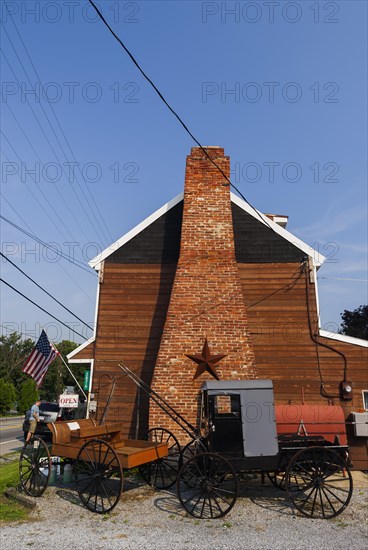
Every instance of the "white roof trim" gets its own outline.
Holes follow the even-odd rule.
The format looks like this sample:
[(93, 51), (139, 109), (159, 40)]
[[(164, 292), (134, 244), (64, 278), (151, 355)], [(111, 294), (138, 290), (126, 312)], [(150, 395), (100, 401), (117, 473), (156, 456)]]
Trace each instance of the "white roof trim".
[(302, 241), (278, 224), (234, 194), (231, 193), (231, 201), (241, 208), (257, 220), (271, 227), (275, 232), (311, 257), (315, 266), (319, 267), (325, 261), (325, 257), (310, 246)]
[[(245, 211), (254, 218), (267, 226), (270, 226), (275, 232), (311, 257), (314, 265), (318, 268), (325, 261), (325, 257), (308, 245), (299, 239), (291, 233), (254, 208), (231, 192), (231, 201)], [(110, 255), (138, 234), (180, 202), (184, 197), (184, 193), (182, 192), (148, 217), (135, 227), (103, 251), (89, 262), (89, 266), (98, 270), (101, 263)]]
[(331, 339), (343, 342), (350, 344), (368, 348), (368, 341), (366, 340), (361, 339), (349, 336), (336, 333), (334, 333), (324, 330), (320, 329), (320, 336)]
[(68, 361), (68, 362), (77, 363), (90, 363), (92, 359), (78, 359), (72, 360), (74, 356), (80, 352), (87, 347), (87, 346), (95, 341), (95, 337), (93, 336), (87, 340), (66, 356)]
[(97, 256), (89, 261), (89, 265), (97, 270), (99, 269), (99, 265), (110, 255), (138, 234), (180, 202), (184, 198), (184, 193), (182, 192), (173, 199), (157, 210), (127, 233), (108, 247)]

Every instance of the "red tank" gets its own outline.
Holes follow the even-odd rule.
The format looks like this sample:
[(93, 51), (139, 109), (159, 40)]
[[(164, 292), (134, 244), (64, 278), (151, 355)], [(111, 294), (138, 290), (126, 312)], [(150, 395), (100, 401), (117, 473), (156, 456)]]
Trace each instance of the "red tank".
[(340, 406), (326, 405), (293, 404), (291, 405), (283, 404), (275, 406), (276, 423), (278, 435), (290, 434), (310, 437), (317, 436), (321, 436), (327, 441), (344, 446), (347, 445), (347, 441), (345, 419), (343, 410)]

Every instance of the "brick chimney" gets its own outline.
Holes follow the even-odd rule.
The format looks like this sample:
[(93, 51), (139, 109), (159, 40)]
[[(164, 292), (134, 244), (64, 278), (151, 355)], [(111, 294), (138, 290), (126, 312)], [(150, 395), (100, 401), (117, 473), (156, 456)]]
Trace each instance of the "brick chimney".
[[(229, 184), (200, 148), (194, 147), (187, 158), (184, 195), (184, 206), (179, 259), (160, 347), (153, 375), (152, 388), (161, 395), (195, 426), (197, 422), (199, 389), (204, 381), (214, 379), (243, 379), (256, 378), (255, 360), (248, 328), (247, 315), (235, 255), (233, 227)], [(166, 427), (179, 436), (178, 427), (155, 404), (150, 403), (150, 427), (159, 426)], [(219, 147), (206, 147), (206, 151), (229, 178), (230, 172), (230, 158), (224, 155), (224, 149)], [(210, 353), (209, 364), (197, 357), (197, 361), (187, 356), (201, 356), (204, 349), (207, 341), (207, 360)]]

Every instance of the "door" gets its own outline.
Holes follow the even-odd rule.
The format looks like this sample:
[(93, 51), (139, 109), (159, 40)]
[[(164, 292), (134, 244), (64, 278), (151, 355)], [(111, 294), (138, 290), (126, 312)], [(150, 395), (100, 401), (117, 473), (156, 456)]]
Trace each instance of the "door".
[(209, 402), (209, 411), (210, 415), (209, 423), (211, 450), (215, 452), (232, 453), (243, 457), (243, 436), (242, 427), (241, 404), (240, 394), (233, 394), (228, 393), (224, 394), (214, 394), (208, 396)]

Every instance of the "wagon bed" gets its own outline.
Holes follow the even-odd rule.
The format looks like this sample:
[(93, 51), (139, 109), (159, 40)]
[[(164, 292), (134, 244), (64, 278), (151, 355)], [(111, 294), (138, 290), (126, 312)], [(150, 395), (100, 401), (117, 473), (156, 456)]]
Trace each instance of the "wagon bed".
[(168, 447), (166, 443), (155, 443), (148, 441), (125, 439), (121, 436), (122, 427), (122, 423), (109, 423), (102, 425), (96, 425), (93, 419), (86, 419), (73, 422), (65, 422), (53, 423), (47, 424), (53, 435), (52, 454), (53, 455), (76, 460), (83, 445), (92, 440), (102, 440), (110, 445), (117, 455), (122, 468), (127, 469), (133, 468), (164, 457), (168, 456)]
[[(105, 513), (111, 511), (119, 501), (123, 485), (123, 470), (139, 467), (147, 473), (149, 480), (154, 486), (165, 485), (166, 481), (163, 472), (162, 461), (169, 456), (169, 447), (168, 440), (162, 437), (153, 441), (123, 439), (122, 434), (122, 423), (109, 423), (97, 426), (93, 419), (83, 419), (78, 421), (68, 422), (49, 423), (48, 426), (52, 434), (51, 454), (63, 458), (72, 463), (78, 493), (83, 505), (92, 512)], [(35, 437), (23, 447), (20, 459), (20, 478), (23, 489), (32, 496), (41, 496), (49, 484), (52, 464), (49, 448), (41, 438)]]

